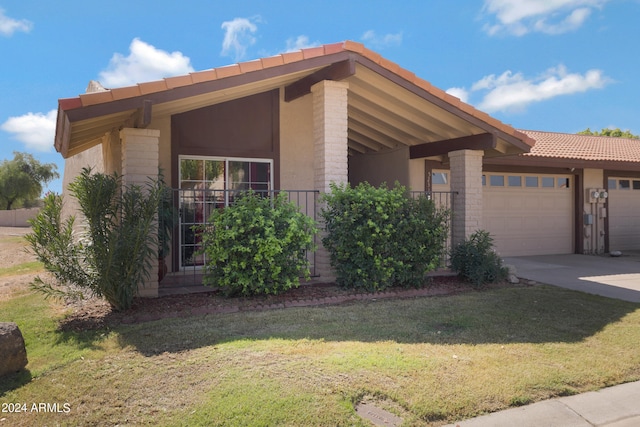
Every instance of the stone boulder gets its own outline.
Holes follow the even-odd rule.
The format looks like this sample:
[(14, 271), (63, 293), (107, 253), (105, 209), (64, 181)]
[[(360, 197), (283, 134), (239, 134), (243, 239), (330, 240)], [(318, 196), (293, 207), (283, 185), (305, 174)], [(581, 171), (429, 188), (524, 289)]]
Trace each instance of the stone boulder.
[(517, 270), (515, 266), (510, 264), (507, 264), (503, 266), (508, 270), (508, 282), (512, 284), (519, 284), (520, 282), (519, 278), (517, 276)]
[(11, 322), (0, 322), (0, 377), (12, 373), (19, 371), (25, 367), (28, 363), (24, 340), (21, 332), (16, 324)]

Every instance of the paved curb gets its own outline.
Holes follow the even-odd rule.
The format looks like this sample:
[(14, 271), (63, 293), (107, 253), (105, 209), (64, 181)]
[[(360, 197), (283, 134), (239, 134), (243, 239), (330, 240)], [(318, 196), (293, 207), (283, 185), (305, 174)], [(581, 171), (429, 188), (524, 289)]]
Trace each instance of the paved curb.
[(628, 427), (640, 425), (640, 381), (605, 388), (597, 391), (543, 401), (522, 407), (509, 409), (452, 424), (444, 427), (509, 427), (513, 426), (526, 427), (551, 426), (590, 427), (596, 426), (605, 427)]

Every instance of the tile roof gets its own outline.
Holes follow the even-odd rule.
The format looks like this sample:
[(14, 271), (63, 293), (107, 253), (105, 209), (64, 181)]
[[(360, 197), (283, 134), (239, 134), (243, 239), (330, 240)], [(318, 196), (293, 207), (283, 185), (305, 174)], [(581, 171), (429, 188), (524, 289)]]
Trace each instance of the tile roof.
[(464, 112), (492, 126), (498, 130), (518, 139), (531, 146), (534, 141), (516, 129), (461, 101), (457, 98), (436, 87), (413, 73), (384, 58), (379, 54), (367, 48), (363, 44), (351, 41), (342, 42), (304, 49), (274, 56), (188, 74), (181, 76), (169, 77), (159, 81), (145, 82), (132, 86), (117, 88), (100, 92), (82, 94), (75, 98), (59, 99), (59, 108), (64, 111), (131, 98), (137, 97), (170, 90), (174, 88), (226, 78), (279, 66), (312, 58), (329, 55), (346, 51), (356, 53), (428, 92), (432, 95), (454, 106)]
[(640, 162), (640, 140), (635, 139), (595, 136), (549, 132), (522, 130), (521, 131), (536, 141), (530, 152), (522, 155), (528, 157), (562, 158), (567, 159), (595, 161), (634, 162)]

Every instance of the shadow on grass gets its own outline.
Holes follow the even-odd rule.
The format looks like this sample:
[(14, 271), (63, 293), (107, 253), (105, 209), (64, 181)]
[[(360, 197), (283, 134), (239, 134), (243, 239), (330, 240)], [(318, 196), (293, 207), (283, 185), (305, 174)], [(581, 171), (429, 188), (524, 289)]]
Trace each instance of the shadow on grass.
[(0, 397), (4, 397), (6, 393), (15, 389), (19, 388), (28, 383), (32, 380), (32, 376), (31, 372), (27, 369), (23, 369), (15, 373), (0, 378)]
[(231, 341), (276, 339), (293, 340), (355, 341), (364, 342), (392, 341), (402, 343), (457, 344), (579, 342), (602, 330), (606, 326), (639, 309), (640, 305), (548, 286), (538, 286), (527, 288), (509, 288), (441, 297), (369, 301), (330, 306), (199, 316), (181, 319), (169, 319), (117, 328), (121, 345), (134, 345), (142, 354), (150, 355), (194, 349)]
[(96, 330), (78, 331), (63, 330), (57, 329), (55, 332), (55, 344), (64, 344), (73, 346), (78, 350), (83, 350), (87, 349), (92, 350), (100, 348), (97, 343), (102, 341), (106, 332), (100, 329)]

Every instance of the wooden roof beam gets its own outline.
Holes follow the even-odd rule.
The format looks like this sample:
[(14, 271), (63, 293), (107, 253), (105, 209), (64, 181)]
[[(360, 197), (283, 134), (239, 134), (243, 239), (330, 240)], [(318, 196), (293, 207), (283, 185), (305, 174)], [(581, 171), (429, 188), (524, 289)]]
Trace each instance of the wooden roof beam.
[(285, 102), (289, 102), (308, 94), (311, 93), (311, 87), (317, 83), (324, 80), (330, 80), (337, 81), (342, 80), (355, 74), (355, 61), (352, 59), (347, 59), (330, 65), (317, 71), (312, 74), (301, 79), (285, 87), (285, 93), (284, 98)]
[(495, 149), (497, 145), (497, 139), (495, 135), (487, 133), (472, 135), (463, 137), (415, 145), (410, 147), (410, 159), (422, 158), (441, 155), (445, 155), (453, 151), (468, 149), (469, 150), (482, 150)]

